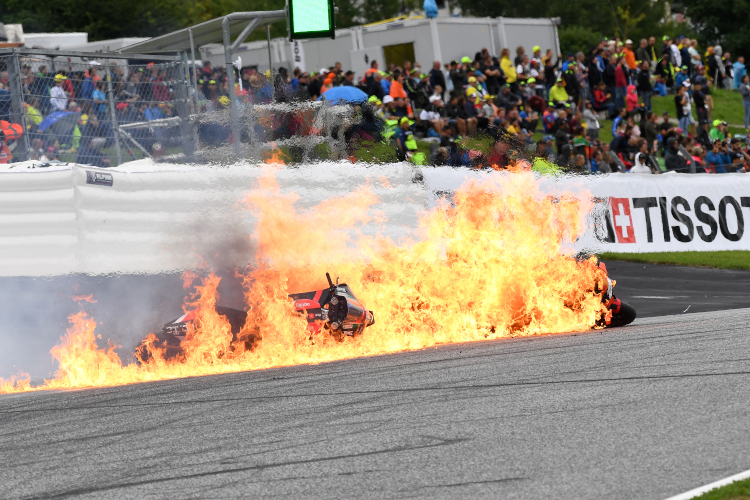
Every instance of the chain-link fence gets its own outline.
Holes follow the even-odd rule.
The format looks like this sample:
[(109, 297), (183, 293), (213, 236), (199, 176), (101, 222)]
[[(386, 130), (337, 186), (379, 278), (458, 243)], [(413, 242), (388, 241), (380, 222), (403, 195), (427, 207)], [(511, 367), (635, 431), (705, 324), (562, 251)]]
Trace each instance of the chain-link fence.
[(185, 125), (194, 109), (186, 64), (177, 57), (143, 56), (149, 59), (134, 61), (114, 54), (86, 54), (24, 50), (0, 51), (0, 120), (2, 145), (0, 161), (6, 162), (30, 159), (54, 161), (67, 161), (105, 167), (148, 156), (158, 157), (177, 152), (186, 153), (193, 141)]
[(230, 162), (239, 159), (262, 160), (282, 154), (283, 161), (295, 163), (347, 157), (346, 133), (356, 125), (351, 107), (335, 106), (299, 98), (283, 84), (274, 86), (271, 77), (257, 73), (237, 85), (235, 94), (236, 120), (231, 117), (226, 74), (218, 71), (193, 75), (194, 68), (184, 56), (97, 54), (28, 49), (0, 49), (0, 163), (30, 160), (71, 162), (106, 167), (146, 157), (173, 162)]

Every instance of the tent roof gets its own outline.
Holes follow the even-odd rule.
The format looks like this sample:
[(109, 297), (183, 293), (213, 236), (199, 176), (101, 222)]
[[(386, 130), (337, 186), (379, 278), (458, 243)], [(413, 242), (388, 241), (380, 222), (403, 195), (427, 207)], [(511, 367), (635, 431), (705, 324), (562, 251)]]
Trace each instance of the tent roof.
[(121, 53), (158, 53), (187, 51), (191, 49), (189, 30), (192, 29), (193, 38), (196, 48), (211, 43), (221, 43), (223, 39), (222, 23), (225, 17), (229, 17), (230, 32), (233, 39), (239, 35), (242, 31), (253, 19), (249, 16), (260, 17), (259, 27), (285, 20), (286, 16), (284, 10), (277, 11), (252, 12), (235, 13), (208, 21), (164, 35), (146, 40), (117, 50)]

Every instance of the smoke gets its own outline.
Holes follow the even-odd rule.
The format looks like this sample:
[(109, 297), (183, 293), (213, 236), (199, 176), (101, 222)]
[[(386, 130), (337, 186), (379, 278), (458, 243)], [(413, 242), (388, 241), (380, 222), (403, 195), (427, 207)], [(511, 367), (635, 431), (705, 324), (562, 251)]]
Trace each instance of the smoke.
[[(164, 323), (179, 316), (185, 295), (180, 274), (163, 274), (159, 275), (114, 275), (102, 276), (72, 275), (47, 278), (15, 277), (0, 277), (0, 315), (3, 319), (0, 329), (0, 378), (27, 372), (35, 383), (52, 376), (57, 367), (50, 354), (50, 348), (58, 342), (68, 325), (68, 316), (82, 310), (91, 313), (99, 323), (97, 333), (102, 334), (102, 346), (109, 339), (122, 346), (118, 351), (124, 359), (129, 359), (140, 340), (152, 330), (161, 329)], [(95, 302), (75, 301), (74, 296), (93, 295)]]

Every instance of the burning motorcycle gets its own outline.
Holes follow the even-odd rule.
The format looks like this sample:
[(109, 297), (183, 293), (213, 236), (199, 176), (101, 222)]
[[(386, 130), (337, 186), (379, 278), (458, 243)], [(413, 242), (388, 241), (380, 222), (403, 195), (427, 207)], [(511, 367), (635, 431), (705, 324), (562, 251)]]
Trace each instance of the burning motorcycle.
[(606, 266), (603, 262), (598, 261), (597, 265), (604, 273), (606, 279), (603, 283), (603, 289), (595, 289), (595, 293), (600, 293), (602, 297), (602, 302), (612, 314), (609, 319), (604, 316), (597, 321), (597, 326), (608, 327), (616, 327), (628, 325), (634, 321), (636, 317), (636, 311), (632, 306), (615, 297), (613, 289), (614, 285), (613, 281), (609, 278)]
[[(307, 317), (307, 329), (311, 336), (322, 331), (327, 332), (337, 341), (343, 341), (345, 337), (362, 334), (366, 328), (374, 324), (374, 315), (355, 296), (347, 284), (337, 282), (334, 286), (329, 273), (325, 273), (330, 287), (324, 289), (288, 295), (294, 302), (295, 311), (298, 315)], [(190, 338), (195, 328), (199, 312), (194, 309), (165, 324), (161, 332), (156, 334), (155, 346), (164, 349), (166, 358), (170, 358), (182, 353), (181, 343)], [(223, 306), (215, 305), (215, 311), (226, 319), (230, 326), (232, 334), (232, 344), (236, 345), (239, 340), (246, 350), (251, 350), (259, 340), (257, 335), (243, 331), (247, 318), (247, 312)]]
[(347, 284), (338, 282), (334, 285), (328, 272), (326, 275), (330, 288), (288, 295), (294, 300), (295, 312), (306, 317), (308, 323), (307, 328), (311, 335), (319, 333), (322, 329), (330, 332), (331, 336), (338, 341), (343, 341), (344, 337), (362, 334), (364, 330), (375, 323), (373, 312), (367, 309), (355, 296)]

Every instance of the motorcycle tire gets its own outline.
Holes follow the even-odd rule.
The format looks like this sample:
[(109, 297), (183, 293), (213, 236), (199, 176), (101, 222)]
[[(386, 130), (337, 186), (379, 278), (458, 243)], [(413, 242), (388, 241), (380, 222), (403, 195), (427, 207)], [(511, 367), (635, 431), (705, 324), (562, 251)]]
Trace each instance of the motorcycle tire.
[(613, 311), (611, 320), (607, 327), (611, 328), (614, 327), (619, 327), (627, 325), (633, 322), (636, 318), (636, 312), (634, 308), (628, 304), (620, 300), (620, 305), (619, 310), (615, 311), (612, 305), (610, 307)]

